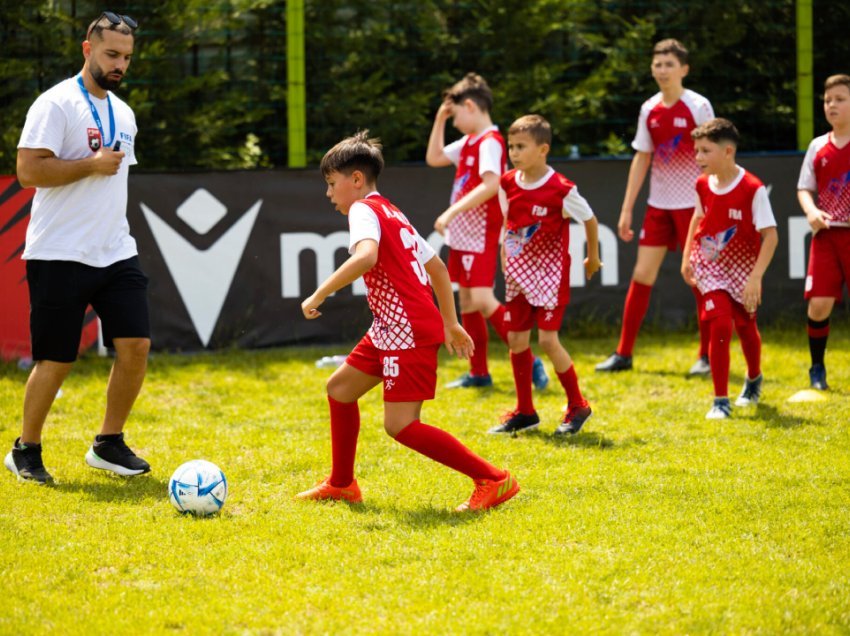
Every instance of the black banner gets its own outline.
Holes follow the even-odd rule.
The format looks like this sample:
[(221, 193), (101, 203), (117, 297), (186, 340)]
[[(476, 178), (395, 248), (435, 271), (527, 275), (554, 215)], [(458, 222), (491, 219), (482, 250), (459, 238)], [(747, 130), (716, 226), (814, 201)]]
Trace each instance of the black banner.
[[(298, 343), (329, 343), (358, 339), (371, 322), (361, 281), (326, 301), (321, 319), (308, 321), (301, 316), (300, 302), (347, 257), (347, 220), (325, 199), (325, 183), (317, 170), (291, 171), (131, 175), (128, 214), (143, 265), (151, 280), (150, 292), (154, 348), (172, 350), (191, 350), (229, 346), (260, 347)], [(565, 321), (590, 319), (610, 324), (613, 332), (617, 329), (637, 250), (636, 240), (626, 245), (616, 237), (616, 226), (630, 162), (622, 160), (579, 160), (553, 166), (576, 182), (599, 218), (603, 270), (589, 283), (585, 283), (581, 264), (584, 250), (583, 226), (573, 225), (571, 251), (573, 255), (572, 298)], [(808, 226), (796, 201), (796, 184), (802, 156), (743, 156), (739, 163), (765, 181), (778, 223), (780, 243), (764, 282), (764, 301), (759, 322), (766, 324), (783, 315), (804, 316), (803, 284)], [(439, 248), (443, 239), (432, 230), (434, 218), (448, 206), (453, 170), (412, 166), (387, 168), (380, 179), (379, 190), (401, 208), (423, 236)], [(667, 256), (653, 294), (647, 321), (677, 327), (694, 320), (695, 302), (679, 273), (681, 254)], [(642, 218), (645, 192), (636, 206), (634, 228), (637, 234)], [(502, 282), (498, 281), (497, 296), (501, 296)]]

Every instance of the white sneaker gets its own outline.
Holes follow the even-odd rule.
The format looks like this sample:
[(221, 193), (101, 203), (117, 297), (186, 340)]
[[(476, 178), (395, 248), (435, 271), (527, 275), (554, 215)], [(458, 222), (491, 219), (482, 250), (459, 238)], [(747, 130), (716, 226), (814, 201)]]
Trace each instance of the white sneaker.
[(706, 375), (710, 374), (711, 370), (707, 356), (701, 356), (693, 365), (689, 371), (689, 375)]
[(726, 396), (722, 398), (715, 398), (713, 405), (706, 415), (706, 419), (716, 420), (721, 419), (726, 419), (731, 417), (731, 405), (729, 400)]

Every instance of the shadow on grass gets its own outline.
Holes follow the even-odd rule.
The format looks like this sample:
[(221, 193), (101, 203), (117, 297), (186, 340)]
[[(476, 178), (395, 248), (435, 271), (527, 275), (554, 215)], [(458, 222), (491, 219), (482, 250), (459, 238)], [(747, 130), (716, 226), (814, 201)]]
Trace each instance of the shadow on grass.
[(806, 419), (802, 417), (779, 411), (777, 408), (769, 404), (759, 403), (752, 418), (765, 420), (766, 427), (771, 428), (781, 428), (788, 429), (819, 424), (815, 421)]
[(167, 481), (151, 476), (145, 476), (123, 477), (111, 474), (105, 474), (102, 476), (98, 475), (94, 480), (79, 481), (61, 480), (53, 486), (55, 490), (74, 494), (82, 494), (93, 500), (111, 502), (127, 502), (147, 500), (152, 497), (163, 498), (167, 496)]
[(608, 450), (617, 446), (621, 447), (633, 444), (643, 444), (644, 442), (638, 438), (632, 438), (624, 443), (615, 444), (614, 440), (596, 431), (583, 431), (574, 435), (562, 435), (556, 436), (552, 433), (538, 430), (533, 430), (524, 435), (531, 439), (542, 441), (557, 447), (578, 447), (599, 450)]
[(354, 505), (348, 504), (351, 511), (365, 517), (374, 517), (374, 523), (365, 520), (364, 529), (384, 529), (387, 524), (386, 517), (390, 515), (402, 523), (414, 529), (430, 529), (446, 526), (459, 526), (479, 520), (491, 514), (499, 514), (501, 507), (494, 510), (480, 513), (471, 512), (457, 513), (451, 509), (428, 506), (412, 509), (405, 509), (392, 506), (381, 506), (369, 503)]

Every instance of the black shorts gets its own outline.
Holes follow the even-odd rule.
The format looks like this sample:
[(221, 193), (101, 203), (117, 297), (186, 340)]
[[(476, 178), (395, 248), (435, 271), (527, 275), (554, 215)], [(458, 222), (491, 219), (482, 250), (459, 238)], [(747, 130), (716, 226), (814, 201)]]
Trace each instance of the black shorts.
[(28, 260), (26, 266), (30, 298), (30, 326), (33, 359), (61, 362), (72, 362), (76, 360), (87, 306), (92, 306), (102, 322), (104, 345), (111, 347), (114, 338), (150, 338), (150, 325), (147, 300), (148, 277), (141, 271), (138, 256), (100, 268), (69, 261)]

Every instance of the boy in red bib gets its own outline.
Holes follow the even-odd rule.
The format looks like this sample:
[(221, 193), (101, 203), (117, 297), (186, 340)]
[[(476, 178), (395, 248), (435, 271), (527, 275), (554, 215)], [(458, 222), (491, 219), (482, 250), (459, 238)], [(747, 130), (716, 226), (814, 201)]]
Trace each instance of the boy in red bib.
[(701, 291), (700, 319), (708, 322), (710, 335), (709, 356), (715, 394), (713, 405), (706, 416), (709, 420), (730, 418), (732, 408), (728, 396), (730, 345), (733, 326), (738, 334), (747, 365), (747, 374), (742, 391), (736, 402), (737, 407), (755, 404), (760, 400), (763, 380), (760, 364), (761, 340), (756, 321), (756, 310), (761, 301), (762, 278), (772, 258), (778, 242), (776, 223), (765, 187), (759, 179), (736, 164), (735, 157), (740, 135), (734, 125), (726, 119), (716, 118), (695, 129), (691, 134), (695, 144), (696, 161), (703, 173), (696, 182), (696, 205), (682, 259), (682, 275), (686, 283)]
[[(467, 358), (474, 344), (457, 320), (449, 276), (444, 265), (399, 209), (376, 191), (377, 179), (384, 165), (380, 144), (363, 131), (340, 142), (325, 154), (320, 167), (328, 185), (326, 194), (338, 211), (349, 218), (351, 257), (332, 274), (301, 305), (307, 320), (320, 317), (319, 308), (327, 297), (363, 276), (367, 289), (367, 298), (374, 320), (368, 332), (327, 382), (332, 444), (332, 473), (315, 487), (295, 496), (299, 499), (344, 499), (356, 504), (363, 500), (353, 472), (360, 423), (358, 399), (374, 387), (382, 383), (386, 432), (398, 442), (475, 480), (474, 493), (457, 510), (480, 510), (497, 506), (515, 495), (520, 488), (514, 478), (473, 453), (450, 434), (419, 421), (422, 401), (434, 398), (438, 350), (444, 341), (449, 351)], [(433, 303), (436, 294), (439, 310)]]
[(500, 181), (499, 199), (505, 215), (505, 237), (502, 252), (506, 282), (506, 319), (511, 359), (517, 393), (517, 404), (490, 433), (513, 433), (537, 428), (540, 420), (532, 402), (532, 355), (529, 347), (531, 328), (537, 324), (540, 345), (552, 362), (567, 397), (567, 410), (555, 434), (573, 434), (578, 432), (591, 414), (591, 408), (579, 389), (577, 376), (572, 360), (557, 336), (570, 295), (570, 218), (584, 223), (587, 236), (588, 256), (584, 261), (588, 280), (600, 267), (598, 244), (598, 223), (586, 200), (579, 194), (575, 184), (546, 164), (552, 137), (550, 124), (540, 115), (527, 115), (515, 121), (510, 128), (508, 149), (514, 168), (503, 175)]
[[(504, 140), (491, 118), (492, 93), (484, 78), (474, 73), (469, 73), (446, 92), (444, 101), (437, 111), (428, 144), (425, 162), (432, 167), (456, 165), (456, 173), (449, 207), (436, 220), (434, 228), (445, 237), (449, 249), (448, 268), (452, 281), (458, 284), (462, 324), (474, 341), (475, 349), (470, 358), (470, 371), (458, 380), (449, 384), (447, 388), (486, 387), (492, 385), (487, 358), (489, 321), (501, 339), (507, 343), (507, 329), (504, 318), (505, 308), (496, 298), (493, 291), (503, 219), (497, 198), (500, 176), (505, 172), (506, 156)], [(533, 358), (533, 382), (538, 389), (544, 389), (549, 380), (540, 358)], [(445, 146), (445, 124), (449, 117), (464, 137)]]
[(798, 184), (798, 199), (813, 231), (804, 297), (808, 300), (808, 331), (811, 361), (809, 375), (811, 387), (821, 391), (828, 388), (824, 361), (829, 329), (829, 320), (835, 301), (841, 299), (844, 285), (850, 284), (850, 75), (834, 75), (825, 80), (824, 113), (833, 131), (812, 140), (805, 156)]

